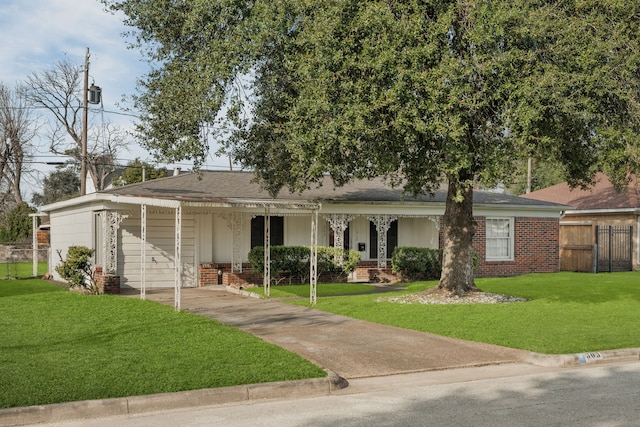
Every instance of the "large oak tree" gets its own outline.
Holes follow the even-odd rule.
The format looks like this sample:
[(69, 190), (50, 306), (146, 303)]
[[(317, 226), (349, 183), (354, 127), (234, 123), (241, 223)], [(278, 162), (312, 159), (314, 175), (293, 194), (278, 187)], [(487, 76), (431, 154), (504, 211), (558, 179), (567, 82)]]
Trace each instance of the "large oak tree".
[(170, 161), (192, 159), (198, 167), (209, 152), (202, 130), (217, 123), (224, 111), (236, 129), (227, 147), (237, 162), (254, 170), (263, 185), (274, 194), (284, 188), (297, 192), (317, 183), (324, 174), (330, 174), (337, 186), (356, 178), (383, 176), (410, 193), (428, 193), (444, 183), (449, 185), (443, 224), (445, 256), (440, 286), (462, 295), (474, 288), (471, 242), (475, 229), (472, 188), (478, 183), (488, 187), (509, 179), (516, 164), (529, 156), (554, 159), (563, 165), (564, 176), (572, 185), (588, 185), (597, 170), (603, 170), (620, 184), (638, 167), (640, 47), (640, 0), (326, 0), (120, 0), (102, 0), (115, 11), (122, 11), (155, 68), (142, 80), (137, 105), (144, 113), (139, 127), (145, 146)]

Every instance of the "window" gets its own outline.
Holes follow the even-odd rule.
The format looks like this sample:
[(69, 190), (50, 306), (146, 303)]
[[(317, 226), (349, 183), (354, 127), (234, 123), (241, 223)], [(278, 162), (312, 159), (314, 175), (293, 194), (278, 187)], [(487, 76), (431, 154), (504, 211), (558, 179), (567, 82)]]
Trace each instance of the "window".
[(513, 218), (486, 218), (486, 260), (514, 260)]
[[(284, 245), (284, 217), (272, 216), (270, 218), (270, 246), (280, 246)], [(251, 219), (251, 248), (258, 246), (264, 246), (264, 239), (265, 231), (264, 226), (265, 216), (258, 216)]]

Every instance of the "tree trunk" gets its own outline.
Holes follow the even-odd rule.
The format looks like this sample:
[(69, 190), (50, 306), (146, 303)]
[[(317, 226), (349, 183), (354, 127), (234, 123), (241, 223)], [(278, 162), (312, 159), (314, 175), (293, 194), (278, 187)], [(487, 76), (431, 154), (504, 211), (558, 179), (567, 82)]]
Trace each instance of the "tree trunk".
[(476, 223), (473, 217), (473, 190), (472, 175), (465, 173), (459, 173), (458, 175), (449, 177), (448, 191), (443, 222), (443, 261), (442, 272), (439, 287), (461, 296), (471, 291), (476, 290), (473, 273), (473, 252), (472, 243), (476, 228)]

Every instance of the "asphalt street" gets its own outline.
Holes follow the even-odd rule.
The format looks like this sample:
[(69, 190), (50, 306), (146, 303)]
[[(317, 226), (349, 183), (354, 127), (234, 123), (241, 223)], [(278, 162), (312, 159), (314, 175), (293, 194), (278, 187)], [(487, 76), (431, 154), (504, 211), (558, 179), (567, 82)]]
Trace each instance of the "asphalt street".
[(351, 386), (334, 395), (295, 399), (254, 401), (249, 403), (217, 405), (180, 411), (159, 412), (132, 417), (117, 417), (49, 424), (58, 427), (104, 427), (117, 425), (126, 427), (161, 426), (263, 426), (267, 427), (322, 426), (473, 426), (477, 427), (550, 426), (612, 427), (640, 425), (640, 362), (600, 366), (593, 366), (565, 369), (516, 364), (468, 368), (353, 380)]

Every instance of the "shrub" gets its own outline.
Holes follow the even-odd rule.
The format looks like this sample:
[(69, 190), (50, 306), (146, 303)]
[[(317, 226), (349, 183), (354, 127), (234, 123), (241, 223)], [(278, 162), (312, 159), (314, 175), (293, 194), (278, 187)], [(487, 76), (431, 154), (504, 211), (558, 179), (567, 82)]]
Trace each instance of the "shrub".
[[(347, 250), (339, 248), (319, 246), (318, 249), (318, 275), (324, 274), (328, 274), (332, 279), (334, 281), (353, 272), (356, 268), (360, 261), (360, 252), (353, 250)], [(342, 254), (342, 265), (339, 264), (339, 255)]]
[(22, 202), (9, 211), (4, 219), (4, 225), (0, 229), (0, 242), (5, 243), (14, 243), (22, 241), (29, 237), (32, 233), (33, 221), (29, 214), (37, 212), (34, 208), (30, 207), (26, 202)]
[[(310, 273), (310, 247), (304, 246), (273, 246), (271, 249), (271, 274), (272, 278), (281, 279), (289, 279), (290, 283), (294, 277), (302, 282), (308, 278)], [(318, 247), (318, 254), (317, 271), (318, 275), (325, 274), (331, 274), (337, 276), (348, 274), (354, 271), (360, 260), (360, 253), (354, 250), (345, 251), (331, 247)], [(261, 245), (250, 250), (248, 258), (253, 270), (260, 273), (264, 271), (264, 249)], [(336, 255), (337, 251), (343, 251), (343, 266), (338, 265)]]
[(82, 289), (94, 294), (98, 293), (98, 288), (92, 274), (91, 261), (94, 251), (84, 246), (70, 246), (67, 253), (67, 257), (64, 261), (59, 251), (58, 254), (62, 263), (55, 268), (62, 278), (66, 280), (72, 289)]
[(394, 249), (391, 261), (392, 265), (393, 271), (402, 280), (430, 280), (439, 279), (442, 267), (442, 255), (443, 251), (440, 249), (436, 249), (412, 247), (399, 247)]

